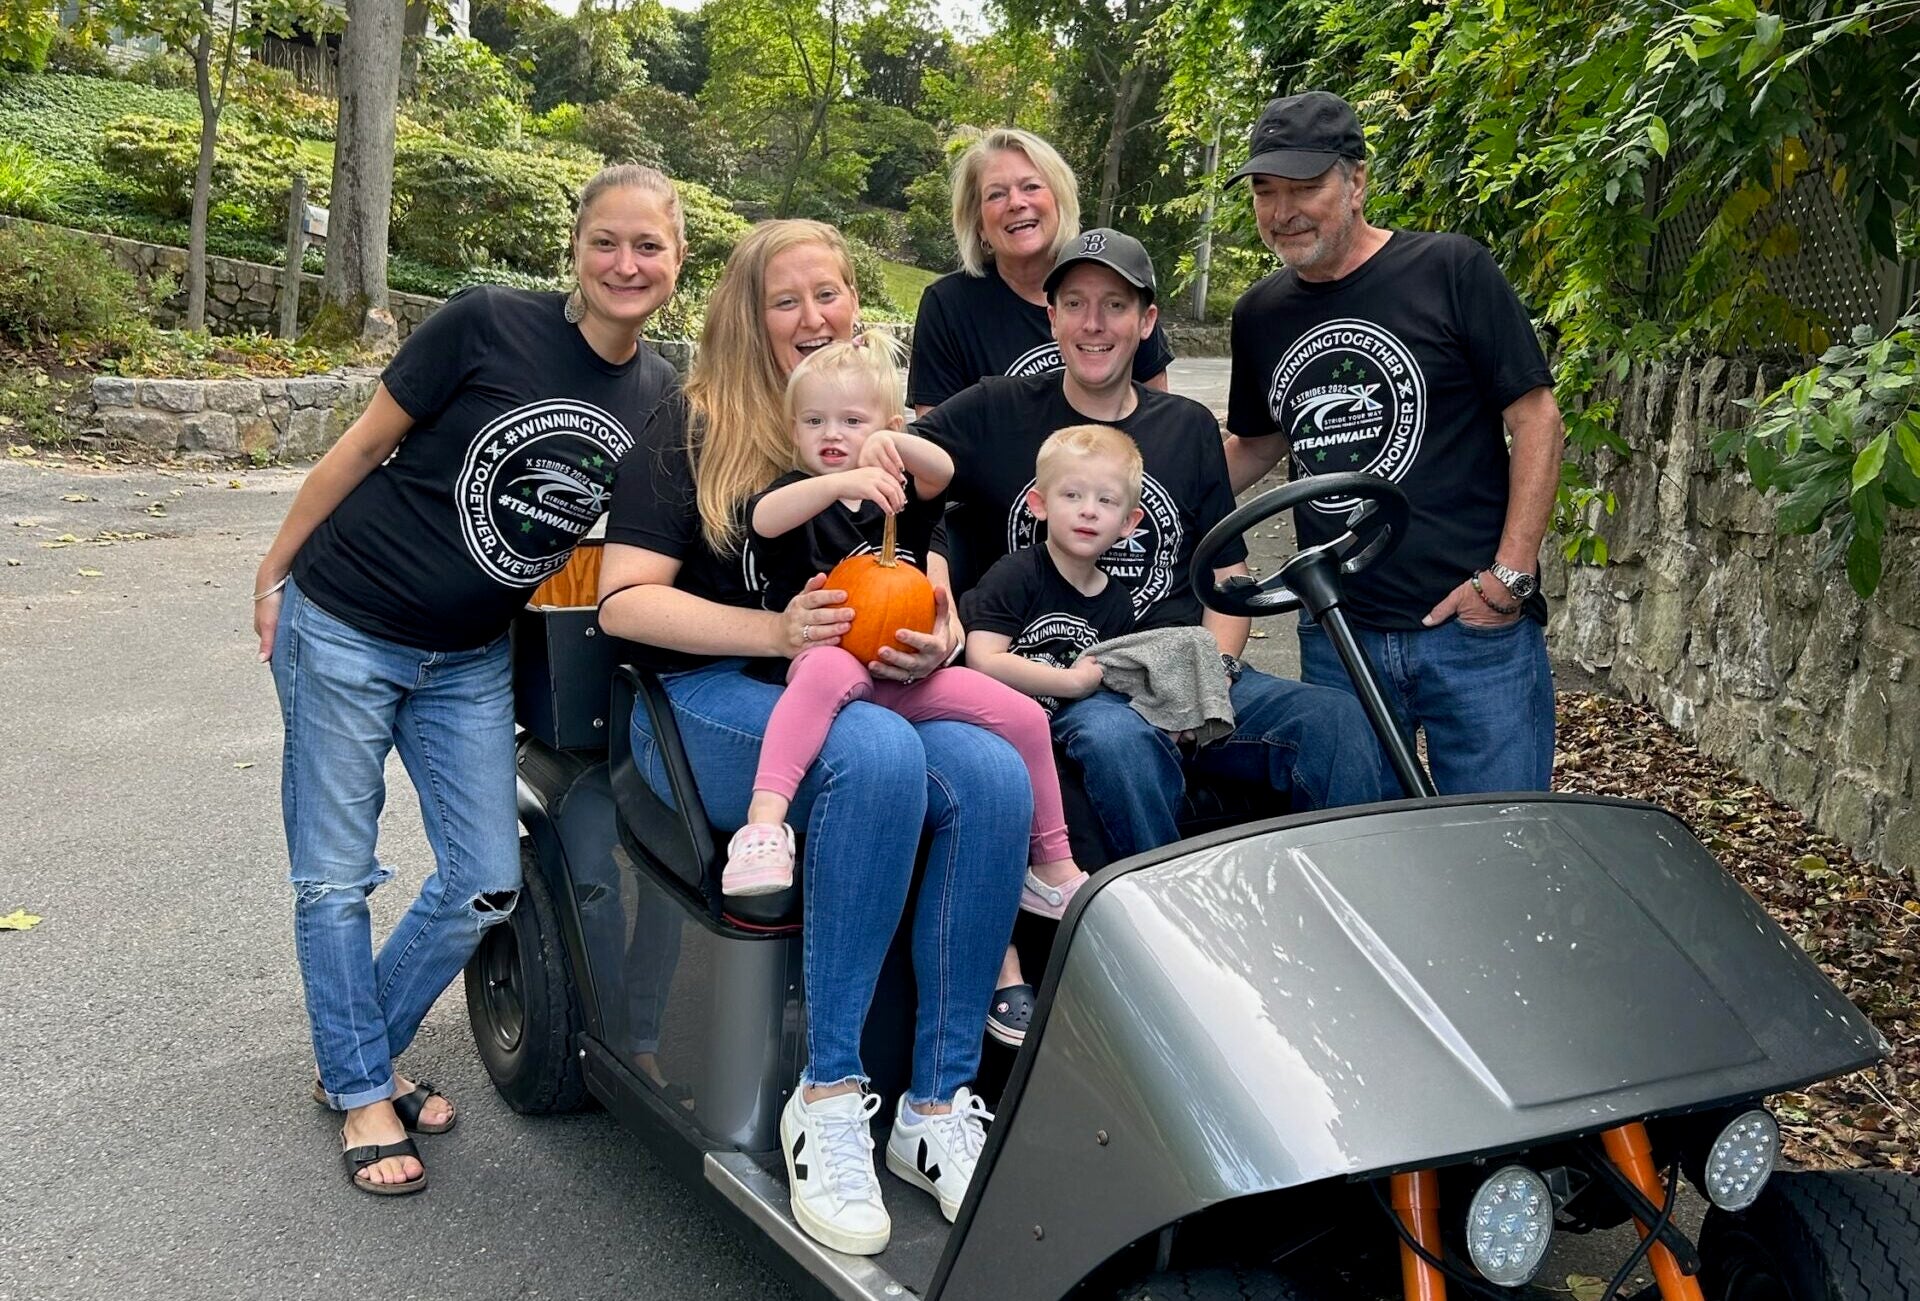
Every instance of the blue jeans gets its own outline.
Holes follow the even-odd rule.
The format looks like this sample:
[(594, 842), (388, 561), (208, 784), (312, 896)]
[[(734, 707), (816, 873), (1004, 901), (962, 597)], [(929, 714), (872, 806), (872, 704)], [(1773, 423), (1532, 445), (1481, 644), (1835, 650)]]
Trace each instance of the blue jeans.
[(1353, 698), (1248, 669), (1231, 688), (1237, 726), (1231, 735), (1184, 759), (1172, 737), (1145, 721), (1120, 694), (1104, 689), (1060, 707), (1053, 717), (1054, 738), (1082, 770), (1085, 789), (1115, 856), (1126, 856), (1168, 844), (1180, 837), (1175, 820), (1189, 772), (1260, 784), (1289, 795), (1295, 808), (1312, 809), (1370, 802), (1382, 798), (1373, 740), (1364, 716)]
[[(364, 633), (313, 605), (290, 580), (285, 591), (271, 663), (285, 726), (282, 801), (295, 898), (295, 936), (316, 1060), (328, 1101), (343, 1111), (389, 1098), (394, 1088), (392, 1060), (410, 1043), (429, 1008), (469, 960), (485, 927), (504, 921), (516, 901), (520, 880), (510, 656), (505, 635), (481, 649), (441, 653), (414, 649)], [(392, 876), (375, 855), (388, 753), (396, 746), (419, 795), (427, 836), (438, 866), (375, 957), (367, 901), (372, 890)]]
[[(1439, 794), (1547, 790), (1550, 784), (1555, 732), (1555, 697), (1543, 628), (1525, 617), (1499, 628), (1481, 628), (1453, 619), (1434, 628), (1408, 631), (1353, 630), (1403, 731), (1411, 738), (1416, 726), (1426, 731), (1429, 768)], [(1329, 638), (1318, 625), (1303, 618), (1298, 628), (1303, 679), (1353, 693), (1352, 684)], [(1403, 789), (1376, 737), (1383, 789), (1392, 794)]]
[[(856, 701), (842, 709), (793, 800), (788, 820), (805, 828), (803, 956), (809, 1058), (804, 1082), (823, 1085), (867, 1078), (859, 1055), (861, 1035), (883, 963), (905, 906), (923, 826), (932, 836), (912, 926), (912, 953), (918, 997), (910, 1101), (945, 1102), (975, 1077), (995, 977), (1013, 926), (1026, 869), (1033, 796), (1026, 771), (1012, 745), (974, 725), (943, 721), (916, 724), (870, 702)], [(736, 659), (665, 678), (664, 682), (707, 816), (716, 827), (729, 830), (744, 824), (765, 727), (782, 688), (746, 677)], [(654, 789), (670, 801), (665, 775), (643, 715), (636, 712), (632, 735), (636, 761)]]

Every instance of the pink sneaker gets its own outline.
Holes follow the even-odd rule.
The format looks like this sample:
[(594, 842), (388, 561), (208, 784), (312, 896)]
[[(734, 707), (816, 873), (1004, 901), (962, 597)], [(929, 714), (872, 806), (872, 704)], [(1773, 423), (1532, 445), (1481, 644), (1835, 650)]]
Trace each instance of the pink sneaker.
[(1029, 869), (1021, 893), (1020, 908), (1025, 911), (1059, 921), (1076, 892), (1089, 878), (1086, 872), (1082, 871), (1061, 886), (1049, 885)]
[(729, 841), (727, 862), (722, 875), (722, 894), (729, 896), (752, 896), (777, 892), (789, 888), (793, 880), (795, 840), (791, 827), (785, 824), (751, 823), (739, 829)]

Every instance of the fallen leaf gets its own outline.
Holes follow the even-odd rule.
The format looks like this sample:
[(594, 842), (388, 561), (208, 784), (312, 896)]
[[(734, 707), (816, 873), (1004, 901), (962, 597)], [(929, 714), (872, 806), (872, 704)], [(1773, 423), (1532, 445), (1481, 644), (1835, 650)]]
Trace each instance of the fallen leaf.
[(145, 491), (139, 490), (135, 490), (133, 495), (138, 498), (147, 498), (150, 494)]
[(147, 506), (145, 513), (151, 517), (160, 518), (164, 518), (168, 515), (165, 506), (159, 502), (154, 502)]
[(38, 449), (29, 446), (17, 444), (9, 444), (8, 453), (11, 457), (22, 458), (32, 458), (39, 455)]
[(0, 930), (26, 931), (31, 929), (45, 919), (40, 916), (27, 913), (22, 909), (16, 909), (12, 914), (0, 916)]
[(90, 502), (96, 499), (85, 494), (77, 493), (64, 494), (61, 500), (70, 503), (79, 503)]
[(230, 489), (242, 489), (245, 485), (243, 480), (235, 478), (228, 481), (227, 486)]
[(235, 762), (234, 768), (240, 770), (248, 769), (256, 765), (254, 761), (247, 761), (245, 762)]
[(1600, 1301), (1607, 1288), (1608, 1280), (1584, 1275), (1568, 1275), (1566, 1281), (1568, 1289), (1575, 1301)]
[(6, 564), (10, 567), (16, 567), (21, 566), (23, 562), (17, 559), (10, 557), (6, 559)]
[(27, 528), (37, 527), (40, 522), (36, 519), (17, 519), (12, 522), (16, 527)]
[(78, 575), (85, 578), (99, 578), (103, 576), (103, 572), (96, 569), (82, 567), (77, 571)]

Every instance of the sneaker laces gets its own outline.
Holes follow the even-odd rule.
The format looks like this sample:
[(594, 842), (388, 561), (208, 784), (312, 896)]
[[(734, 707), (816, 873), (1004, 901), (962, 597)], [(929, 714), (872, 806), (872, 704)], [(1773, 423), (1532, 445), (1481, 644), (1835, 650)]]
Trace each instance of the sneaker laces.
[(820, 1149), (817, 1156), (821, 1166), (821, 1185), (841, 1202), (878, 1200), (878, 1183), (871, 1154), (875, 1146), (869, 1123), (881, 1107), (879, 1094), (867, 1093), (855, 1111), (808, 1109), (808, 1114), (819, 1134)]
[(985, 1139), (984, 1123), (993, 1121), (995, 1117), (988, 1109), (982, 1098), (963, 1087), (956, 1093), (950, 1113), (919, 1113), (925, 1122), (937, 1130), (947, 1150), (964, 1157), (970, 1170), (983, 1151)]

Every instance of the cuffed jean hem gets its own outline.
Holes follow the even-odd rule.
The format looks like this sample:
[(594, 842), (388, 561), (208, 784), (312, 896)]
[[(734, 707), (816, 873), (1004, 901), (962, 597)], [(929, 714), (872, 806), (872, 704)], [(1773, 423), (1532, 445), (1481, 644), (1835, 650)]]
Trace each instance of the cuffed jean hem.
[(800, 1081), (800, 1088), (831, 1088), (847, 1084), (857, 1084), (863, 1092), (868, 1091), (871, 1084), (871, 1078), (863, 1074), (851, 1075), (836, 1079), (823, 1081), (811, 1078), (808, 1071), (803, 1071)]
[(330, 1106), (336, 1111), (345, 1111), (366, 1106), (389, 1099), (394, 1095), (395, 1081), (390, 1075), (385, 1084), (350, 1094), (339, 1094), (328, 1091), (325, 1095)]

